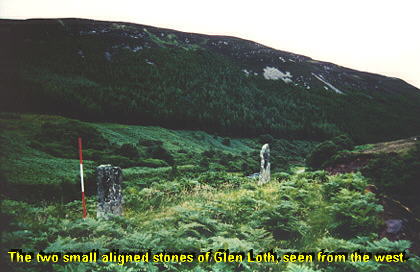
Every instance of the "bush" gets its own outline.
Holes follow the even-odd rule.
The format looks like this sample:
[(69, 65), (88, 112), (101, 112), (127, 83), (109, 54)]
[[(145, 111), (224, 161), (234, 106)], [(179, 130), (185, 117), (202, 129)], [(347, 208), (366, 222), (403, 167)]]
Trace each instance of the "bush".
[(344, 151), (340, 151), (334, 155), (322, 164), (323, 169), (325, 167), (326, 167), (339, 164), (343, 164), (351, 161), (358, 158), (367, 158), (370, 156), (368, 155), (363, 155), (346, 150), (342, 150)]
[(389, 154), (379, 154), (376, 158), (369, 161), (368, 165), (364, 168), (362, 170), (363, 175), (372, 179), (386, 191), (394, 190), (396, 186), (400, 185), (405, 186), (407, 185), (402, 183), (401, 179), (405, 173), (406, 166), (403, 159), (399, 155), (395, 153), (391, 153)]
[(340, 150), (351, 150), (354, 148), (354, 144), (353, 140), (346, 135), (343, 134), (333, 138), (332, 141), (338, 146)]
[(375, 203), (375, 196), (371, 193), (366, 194), (359, 191), (353, 191), (346, 189), (341, 189), (336, 195), (331, 198), (332, 205), (329, 208), (335, 219), (334, 229), (332, 231), (344, 238), (349, 238), (356, 235), (367, 235), (375, 231), (379, 230), (380, 220), (378, 214), (383, 211), (383, 207)]
[(137, 162), (126, 157), (118, 155), (107, 154), (107, 155), (102, 156), (97, 162), (100, 164), (110, 164), (114, 166), (118, 166), (122, 168), (127, 168), (132, 167), (137, 165)]
[(264, 144), (268, 143), (269, 144), (273, 143), (274, 139), (274, 137), (272, 135), (268, 134), (263, 134), (258, 137), (258, 141), (260, 144)]
[(63, 144), (61, 145), (77, 146), (77, 141), (78, 137), (82, 138), (84, 148), (103, 149), (108, 147), (109, 143), (96, 128), (79, 121), (68, 121), (64, 122), (45, 122), (41, 127), (41, 131), (36, 137), (41, 143), (48, 142), (53, 142)]
[(218, 154), (218, 163), (224, 166), (229, 166), (229, 163), (235, 160), (236, 158), (235, 156), (229, 153), (221, 152), (219, 153)]
[(393, 153), (376, 155), (377, 157), (370, 160), (366, 167), (361, 169), (362, 174), (370, 179), (372, 183), (373, 183), (379, 187), (385, 192), (411, 206), (416, 213), (420, 215), (420, 206), (418, 203), (418, 196), (420, 193), (420, 183), (418, 182), (420, 179), (420, 144), (418, 144), (415, 149), (405, 154), (399, 154)]
[(163, 145), (163, 142), (159, 140), (142, 139), (140, 139), (138, 144), (144, 146), (159, 146)]
[(168, 166), (168, 163), (162, 160), (158, 159), (155, 159), (150, 158), (146, 159), (142, 159), (138, 161), (137, 166), (141, 166), (155, 168), (164, 167)]
[(173, 156), (171, 155), (169, 151), (165, 149), (162, 145), (152, 145), (154, 146), (149, 146), (147, 149), (147, 154), (153, 158), (158, 159), (164, 160), (165, 161), (170, 165), (172, 165), (174, 162)]
[(203, 173), (198, 177), (198, 181), (203, 184), (209, 185), (214, 187), (225, 186), (229, 186), (236, 187), (243, 183), (244, 183), (249, 180), (247, 178), (236, 176), (238, 175), (229, 174), (225, 172), (208, 171), (208, 172)]
[(222, 144), (226, 146), (230, 146), (231, 142), (231, 139), (229, 138), (225, 138), (222, 140)]
[(204, 169), (207, 170), (209, 167), (209, 159), (206, 157), (202, 157), (199, 162), (199, 166)]
[(324, 162), (334, 155), (338, 152), (339, 148), (334, 142), (330, 141), (325, 141), (316, 146), (312, 152), (309, 155), (306, 161), (307, 165), (312, 168), (317, 169), (321, 168)]
[(179, 177), (179, 172), (176, 164), (174, 164), (171, 166), (171, 170), (169, 174), (169, 179), (172, 180), (176, 178), (178, 175)]
[(121, 145), (118, 149), (117, 152), (119, 155), (127, 157), (134, 160), (138, 158), (139, 157), (139, 153), (137, 148), (135, 145), (126, 143), (126, 144)]
[[(348, 150), (352, 150), (354, 147), (354, 142), (346, 135), (340, 135), (335, 137), (331, 140), (325, 141), (316, 146), (312, 152), (307, 156), (306, 162), (308, 166), (314, 169), (319, 169), (335, 161), (343, 161), (352, 156), (348, 152), (339, 153), (340, 151)], [(338, 152), (339, 156), (335, 156), (337, 155)]]
[(284, 181), (290, 180), (290, 174), (285, 172), (276, 172), (278, 173), (273, 173), (271, 177), (272, 179), (277, 181), (280, 182), (284, 180), (286, 180)]
[(242, 161), (240, 168), (240, 170), (246, 174), (246, 175), (250, 174), (251, 168), (248, 162), (246, 161)]
[(58, 143), (52, 142), (50, 143), (46, 143), (43, 145), (42, 146), (42, 151), (46, 152), (47, 153), (56, 157), (60, 157), (69, 158), (75, 157), (76, 151), (74, 148), (73, 150), (67, 146), (64, 146)]
[(109, 152), (105, 151), (90, 149), (87, 149), (83, 150), (83, 155), (86, 160), (101, 161), (105, 159), (105, 157), (109, 156), (110, 155)]
[(202, 152), (202, 155), (203, 157), (212, 158), (214, 157), (216, 153), (214, 149), (208, 149), (210, 150), (206, 150)]
[(109, 148), (110, 144), (96, 128), (79, 121), (67, 121), (65, 122), (61, 121), (59, 122), (46, 122), (41, 125), (41, 131), (35, 136), (35, 140), (32, 141), (30, 145), (31, 147), (42, 151), (59, 158), (69, 158), (76, 159), (78, 156), (78, 137), (82, 137), (83, 149), (87, 149), (104, 150)]

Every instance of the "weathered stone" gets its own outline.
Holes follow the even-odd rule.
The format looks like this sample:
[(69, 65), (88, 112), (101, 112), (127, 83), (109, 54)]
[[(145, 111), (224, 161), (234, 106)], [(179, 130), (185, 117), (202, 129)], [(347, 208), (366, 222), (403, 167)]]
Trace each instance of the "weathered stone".
[(403, 226), (403, 221), (399, 219), (390, 219), (385, 221), (386, 227), (386, 233), (393, 234), (397, 234), (402, 230)]
[(259, 178), (259, 184), (262, 184), (267, 183), (270, 179), (270, 151), (269, 146), (268, 144), (264, 144), (262, 147), (260, 154), (261, 162), (261, 168)]
[(259, 179), (260, 173), (254, 173), (252, 174), (247, 176), (248, 178), (253, 179)]
[(96, 168), (97, 188), (98, 198), (97, 217), (105, 218), (105, 219), (109, 217), (109, 215), (122, 215), (123, 208), (122, 205), (122, 192), (121, 188), (122, 180), (122, 171), (120, 167), (116, 167), (109, 165), (101, 165)]

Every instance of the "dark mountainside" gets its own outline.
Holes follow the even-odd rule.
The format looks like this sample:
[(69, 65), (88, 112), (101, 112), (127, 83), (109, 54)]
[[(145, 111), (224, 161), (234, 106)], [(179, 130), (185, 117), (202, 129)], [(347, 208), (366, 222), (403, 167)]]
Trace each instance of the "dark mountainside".
[(343, 133), (349, 134), (357, 143), (375, 142), (411, 136), (420, 133), (420, 90), (399, 79), (358, 71), (299, 55), (273, 49), (254, 42), (232, 37), (200, 35), (128, 23), (121, 23), (76, 19), (21, 20), (0, 20), (0, 31), (2, 42), (0, 71), (1, 83), (1, 106), (4, 111), (17, 111), (56, 114), (91, 121), (103, 121), (147, 125), (153, 124), (176, 129), (199, 129), (234, 137), (253, 137), (264, 134), (269, 134), (276, 138), (318, 140), (324, 140)]

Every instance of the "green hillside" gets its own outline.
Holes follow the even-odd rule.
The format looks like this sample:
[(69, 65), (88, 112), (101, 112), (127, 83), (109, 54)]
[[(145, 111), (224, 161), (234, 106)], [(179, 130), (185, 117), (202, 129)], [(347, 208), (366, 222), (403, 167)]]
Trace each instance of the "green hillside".
[(324, 169), (333, 174), (355, 172), (360, 172), (373, 184), (377, 186), (377, 190), (387, 195), (397, 199), (409, 207), (410, 212), (413, 212), (417, 218), (420, 216), (420, 203), (418, 197), (420, 193), (420, 143), (417, 137), (413, 137), (394, 141), (375, 143), (358, 146), (353, 146), (348, 138), (342, 137), (336, 137), (331, 140), (323, 142), (315, 146), (306, 160), (306, 164), (313, 169)]
[(400, 80), (357, 71), (290, 53), (276, 50), (252, 42), (231, 37), (210, 36), (186, 33), (140, 25), (72, 19), (57, 20), (1, 21), (0, 26), (4, 40), (5, 61), (0, 64), (1, 88), (0, 106), (6, 111), (17, 111), (56, 114), (85, 120), (161, 126), (176, 129), (197, 129), (219, 134), (238, 137), (255, 137), (265, 133), (277, 138), (315, 140), (324, 140), (343, 133), (348, 134), (359, 143), (375, 142), (406, 137), (420, 133), (420, 126), (417, 118), (420, 114), (420, 90)]
[[(86, 123), (58, 116), (3, 113), (0, 122), (3, 131), (1, 136), (2, 156), (1, 172), (9, 190), (3, 193), (26, 198), (38, 200), (41, 196), (49, 195), (53, 189), (61, 193), (51, 198), (73, 198), (78, 195), (77, 181), (78, 165), (77, 136), (82, 136), (84, 144), (84, 155), (86, 172), (88, 176), (88, 187), (95, 193), (96, 181), (91, 177), (96, 166), (103, 163), (111, 163), (125, 168), (125, 179), (128, 183), (132, 177), (151, 177), (179, 172), (199, 172), (209, 170), (226, 171), (250, 174), (259, 171), (259, 150), (262, 144), (258, 139), (240, 139), (216, 136), (200, 131), (171, 130), (152, 126), (135, 126), (105, 123)], [(306, 155), (316, 143), (298, 140), (292, 141), (269, 139), (273, 146), (273, 168), (279, 170), (288, 168), (290, 164), (302, 164)], [(62, 185), (67, 189), (58, 190)]]

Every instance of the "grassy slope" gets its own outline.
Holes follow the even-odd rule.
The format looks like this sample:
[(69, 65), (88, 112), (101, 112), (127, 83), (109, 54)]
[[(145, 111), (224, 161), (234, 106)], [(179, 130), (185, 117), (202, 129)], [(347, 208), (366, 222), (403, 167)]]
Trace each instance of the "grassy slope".
[[(3, 114), (0, 120), (0, 125), (3, 130), (1, 140), (3, 162), (1, 166), (1, 171), (9, 182), (39, 184), (46, 183), (77, 182), (78, 166), (77, 158), (78, 154), (75, 147), (73, 158), (61, 158), (44, 152), (32, 147), (31, 143), (41, 131), (41, 126), (46, 122), (66, 122), (72, 119), (57, 116), (30, 114), (17, 115), (13, 114)], [(83, 123), (95, 128), (107, 139), (112, 143), (119, 145), (126, 143), (137, 144), (139, 139), (148, 140), (159, 140), (164, 142), (163, 146), (178, 160), (186, 164), (178, 166), (181, 170), (189, 165), (198, 166), (198, 161), (193, 160), (197, 157), (187, 159), (179, 150), (185, 150), (195, 155), (210, 149), (232, 154), (236, 156), (252, 156), (249, 154), (259, 152), (260, 144), (251, 139), (231, 139), (229, 146), (222, 144), (223, 138), (200, 131), (172, 130), (151, 126), (136, 126), (105, 123)], [(309, 142), (299, 141), (285, 141), (281, 153), (285, 156), (294, 157), (294, 162), (302, 161), (304, 155), (313, 144)], [(161, 171), (168, 171), (169, 167), (154, 168), (142, 167), (133, 167), (125, 170), (128, 176), (136, 174), (157, 173)], [(88, 173), (91, 173), (96, 165), (93, 161), (85, 160), (85, 167)], [(255, 161), (259, 159), (257, 154)], [(63, 149), (68, 147), (62, 146)]]
[(400, 153), (406, 153), (415, 148), (415, 145), (417, 141), (413, 138), (403, 139), (394, 141), (384, 142), (366, 145), (359, 146), (355, 147), (355, 151), (359, 151), (364, 154), (368, 154), (389, 153), (393, 152)]
[(155, 140), (159, 140), (164, 142), (165, 147), (174, 152), (185, 149), (195, 152), (201, 152), (211, 148), (235, 154), (239, 154), (242, 152), (250, 152), (254, 150), (255, 142), (249, 139), (233, 139), (230, 146), (223, 145), (221, 141), (223, 138), (211, 135), (202, 131), (171, 130), (154, 126), (142, 126), (124, 125), (105, 123), (93, 124), (109, 141), (117, 144), (122, 143), (129, 143), (136, 144), (139, 139)]
[(419, 181), (420, 173), (420, 142), (414, 137), (394, 141), (382, 142), (356, 146), (351, 150), (345, 150), (339, 151), (327, 158), (323, 164), (322, 168), (333, 174), (356, 172), (360, 172), (368, 179), (370, 183), (377, 186), (377, 191), (397, 200), (407, 206), (416, 217), (420, 217), (420, 203), (417, 198), (420, 192), (420, 185)]

